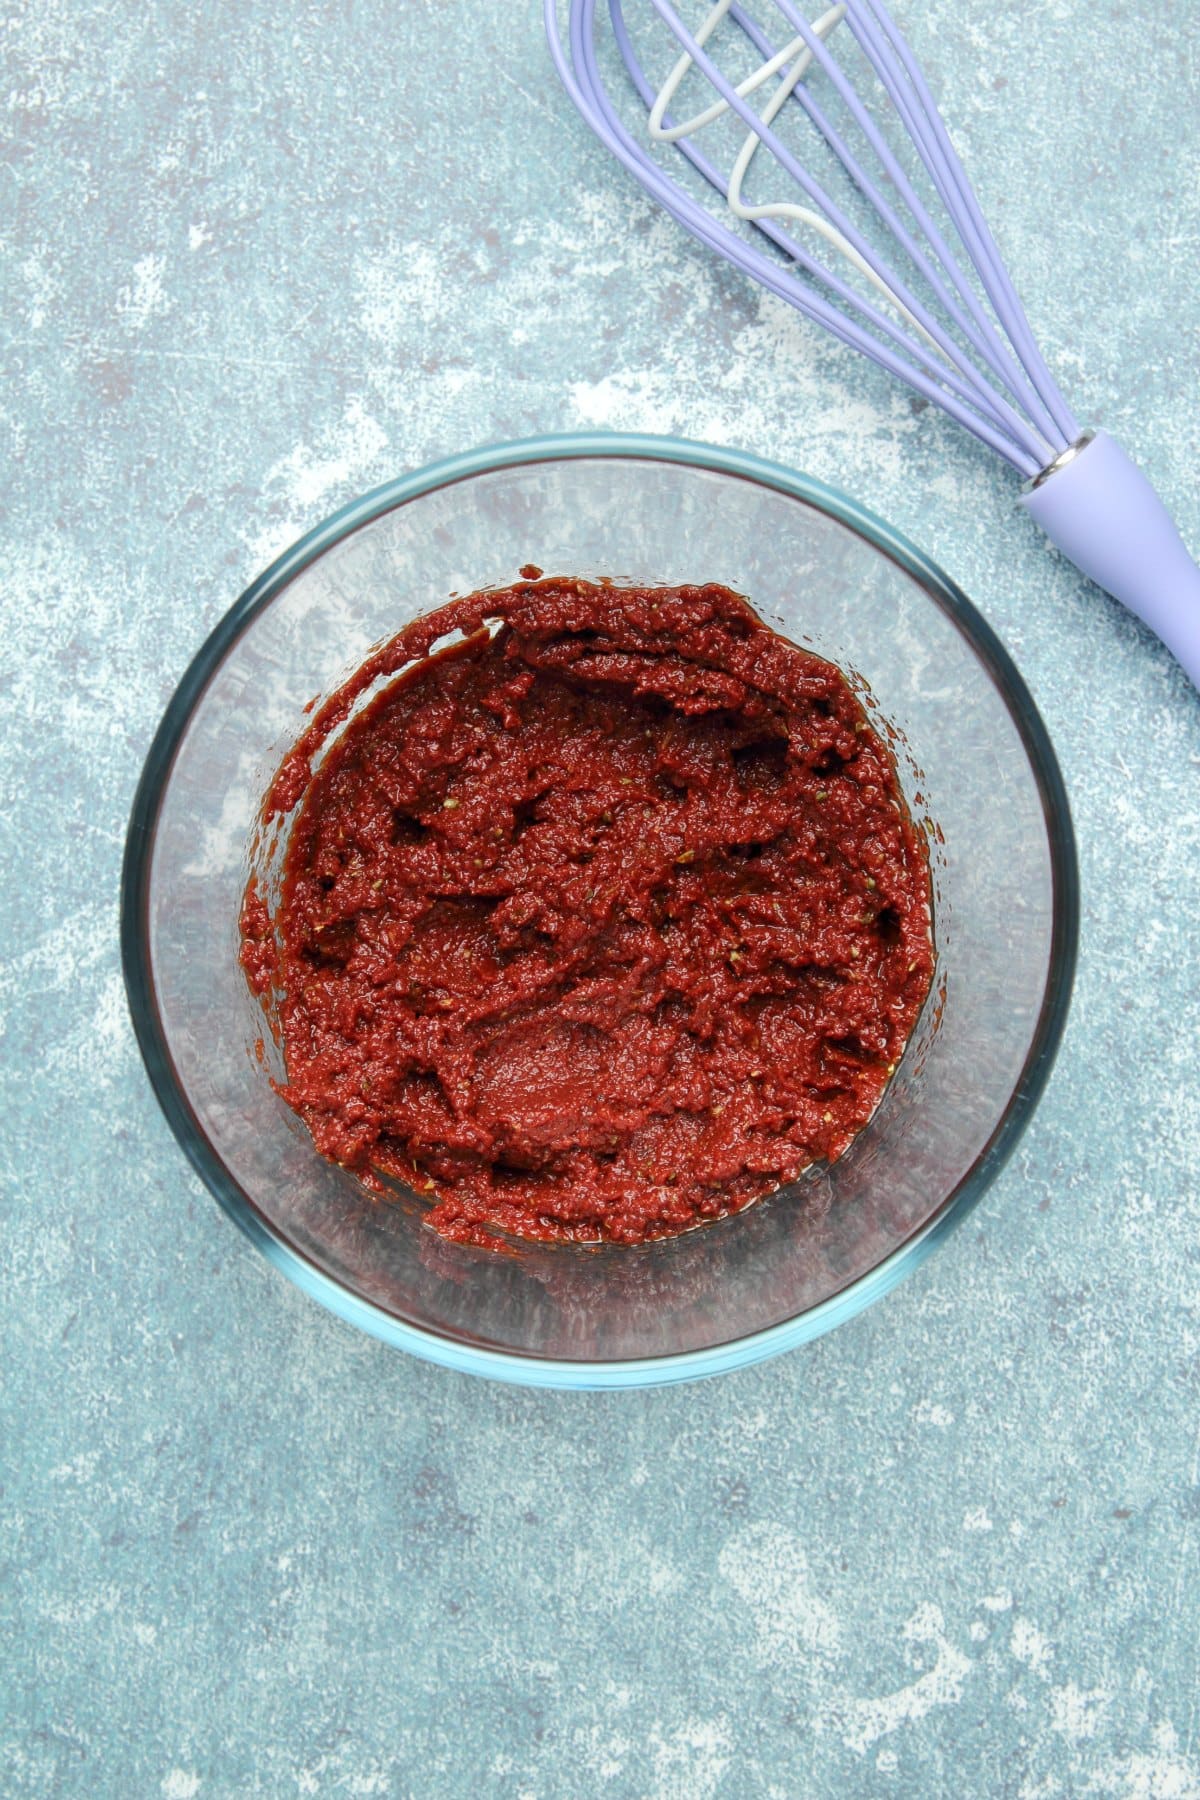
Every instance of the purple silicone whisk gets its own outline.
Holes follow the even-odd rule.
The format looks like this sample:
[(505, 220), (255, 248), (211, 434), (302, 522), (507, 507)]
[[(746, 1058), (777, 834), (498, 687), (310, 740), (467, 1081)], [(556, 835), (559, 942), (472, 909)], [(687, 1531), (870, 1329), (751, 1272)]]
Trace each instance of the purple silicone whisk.
[[(919, 65), (881, 0), (843, 0), (812, 20), (791, 0), (718, 0), (693, 33), (667, 0), (608, 1), (608, 30), (598, 29), (598, 0), (568, 0), (565, 44), (558, 0), (543, 0), (551, 53), (563, 84), (592, 129), (652, 196), (690, 232), (806, 316), (898, 377), (997, 452), (1025, 479), (1020, 500), (1055, 544), (1086, 574), (1145, 621), (1200, 688), (1200, 571), (1148, 479), (1104, 431), (1082, 431), (1046, 365)], [(745, 188), (768, 160), (783, 192), (749, 200)], [(721, 211), (704, 201), (698, 175), (721, 197)], [(645, 69), (649, 57), (667, 73), (651, 80)], [(601, 63), (623, 72), (607, 86)]]

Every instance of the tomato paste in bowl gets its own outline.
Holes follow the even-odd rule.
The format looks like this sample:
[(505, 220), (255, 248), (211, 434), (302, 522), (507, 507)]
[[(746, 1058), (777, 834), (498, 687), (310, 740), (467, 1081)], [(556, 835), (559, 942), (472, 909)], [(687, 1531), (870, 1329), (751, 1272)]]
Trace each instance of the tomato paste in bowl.
[(643, 1243), (736, 1211), (842, 1153), (872, 1115), (930, 989), (932, 962), (928, 854), (907, 813), (891, 755), (840, 671), (767, 627), (746, 601), (720, 584), (650, 588), (562, 578), (532, 579), (458, 600), (414, 621), (341, 686), (283, 762), (265, 803), (268, 818), (297, 809), (274, 909), (252, 876), (242, 910), (242, 964), (271, 1009), (287, 1066), (278, 1090), (306, 1123), (319, 1151), (385, 1193), (388, 1177), (430, 1197), (428, 1223), (449, 1239), (488, 1245), (500, 1234), (553, 1241)]

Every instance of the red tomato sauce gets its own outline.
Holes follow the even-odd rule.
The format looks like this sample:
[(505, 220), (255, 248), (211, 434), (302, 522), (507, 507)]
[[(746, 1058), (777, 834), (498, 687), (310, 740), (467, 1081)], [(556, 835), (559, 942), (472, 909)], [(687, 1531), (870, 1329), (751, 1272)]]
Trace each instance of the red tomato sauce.
[[(274, 916), (252, 880), (242, 911), (242, 965), (276, 1014), (287, 1070), (281, 1094), (307, 1124), (318, 1150), (376, 1184), (394, 1177), (430, 1198), (429, 1223), (450, 1239), (495, 1244), (497, 1233), (548, 1240), (644, 1242), (732, 1212), (789, 1182), (813, 1161), (837, 1159), (871, 1116), (922, 1007), (933, 975), (928, 854), (904, 807), (892, 758), (839, 670), (773, 633), (741, 598), (718, 585), (642, 590), (548, 578), (458, 600), (409, 626), (322, 707), (275, 779), (265, 816), (297, 806)], [(395, 677), (351, 717), (355, 704), (380, 677)], [(457, 631), (462, 640), (429, 655), (440, 638)]]

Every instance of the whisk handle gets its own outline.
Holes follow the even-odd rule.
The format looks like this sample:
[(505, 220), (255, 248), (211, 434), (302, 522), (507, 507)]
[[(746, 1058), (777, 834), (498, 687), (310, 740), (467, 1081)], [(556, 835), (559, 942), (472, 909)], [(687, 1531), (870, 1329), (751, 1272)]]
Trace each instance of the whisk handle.
[(1200, 569), (1189, 553), (1178, 530), (1148, 479), (1114, 439), (1099, 431), (1022, 496), (1022, 502), (1053, 542), (1087, 575), (1141, 618), (1171, 651), (1194, 684), (1200, 690)]

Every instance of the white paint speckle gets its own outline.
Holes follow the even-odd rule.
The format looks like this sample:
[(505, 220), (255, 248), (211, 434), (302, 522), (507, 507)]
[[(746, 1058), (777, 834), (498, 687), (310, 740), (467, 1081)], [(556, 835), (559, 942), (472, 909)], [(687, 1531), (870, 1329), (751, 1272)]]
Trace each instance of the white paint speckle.
[(434, 325), (445, 318), (453, 303), (453, 288), (457, 285), (446, 257), (434, 245), (419, 241), (409, 241), (361, 260), (355, 273), (359, 292), (359, 319), (366, 336), (387, 348), (397, 348), (410, 341), (414, 325)]
[(656, 1726), (649, 1734), (648, 1742), (653, 1768), (653, 1784), (648, 1800), (713, 1800), (732, 1755), (732, 1734), (726, 1718), (690, 1718), (668, 1731)]
[(147, 254), (134, 263), (129, 282), (121, 289), (116, 302), (116, 313), (126, 325), (136, 332), (140, 332), (152, 318), (169, 310), (169, 301), (164, 289), (165, 260), (159, 255)]
[(163, 1779), (160, 1785), (160, 1790), (165, 1800), (194, 1800), (201, 1787), (201, 1778), (194, 1773), (175, 1767)]
[(969, 1508), (964, 1514), (962, 1524), (963, 1532), (989, 1532), (993, 1530), (993, 1522), (984, 1506)]
[(658, 1597), (677, 1591), (684, 1585), (683, 1578), (675, 1567), (659, 1557), (652, 1555), (647, 1571), (646, 1580), (647, 1590), (651, 1595)]
[(679, 390), (668, 371), (650, 368), (624, 370), (592, 382), (579, 381), (571, 385), (570, 397), (573, 408), (581, 423), (592, 427), (615, 428), (627, 426), (633, 417), (637, 420), (637, 429), (667, 434), (679, 429), (686, 398)]
[(289, 503), (302, 513), (310, 512), (335, 491), (359, 484), (389, 442), (386, 432), (367, 412), (360, 398), (349, 400), (340, 424), (315, 446), (300, 445), (266, 473), (267, 486), (282, 489)]
[(86, 1078), (94, 1088), (108, 1088), (123, 1074), (129, 1054), (131, 1039), (124, 985), (119, 973), (112, 971), (97, 984), (91, 1013), (79, 1017), (45, 1056), (44, 1072), (63, 1073), (72, 1078)]
[(947, 1639), (942, 1612), (935, 1605), (927, 1604), (919, 1608), (904, 1627), (903, 1635), (911, 1644), (932, 1648), (935, 1658), (933, 1665), (907, 1686), (875, 1699), (850, 1699), (835, 1704), (829, 1712), (829, 1723), (835, 1725), (846, 1747), (861, 1756), (881, 1738), (922, 1719), (936, 1707), (957, 1705), (962, 1698), (965, 1680), (974, 1667), (970, 1659)]
[(1117, 1800), (1195, 1800), (1200, 1793), (1200, 1762), (1186, 1752), (1180, 1752), (1177, 1733), (1169, 1721), (1161, 1721), (1152, 1732), (1152, 1749), (1105, 1760), (1090, 1771), (1085, 1793), (1112, 1796)]
[(1027, 1666), (1035, 1676), (1043, 1680), (1047, 1678), (1050, 1662), (1054, 1653), (1052, 1645), (1032, 1623), (1025, 1618), (1019, 1617), (1013, 1621), (1010, 1642), (1012, 1656)]
[(799, 1539), (780, 1525), (762, 1523), (748, 1526), (725, 1545), (718, 1560), (719, 1571), (752, 1610), (760, 1658), (767, 1663), (782, 1657), (809, 1655), (829, 1659), (839, 1652), (840, 1628), (832, 1608), (811, 1588), (807, 1557)]
[(55, 1482), (86, 1483), (94, 1475), (100, 1459), (100, 1454), (97, 1450), (80, 1453), (66, 1462), (52, 1467), (48, 1472), (48, 1479)]
[(1061, 1687), (1053, 1689), (1050, 1694), (1051, 1728), (1073, 1744), (1095, 1737), (1098, 1728), (1113, 1698), (1113, 1690), (1104, 1686), (1085, 1691), (1072, 1682), (1068, 1682)]
[(38, 331), (53, 315), (55, 304), (61, 292), (61, 283), (51, 269), (51, 255), (49, 246), (43, 246), (23, 260), (20, 270), (27, 292), (27, 322), (30, 330)]

